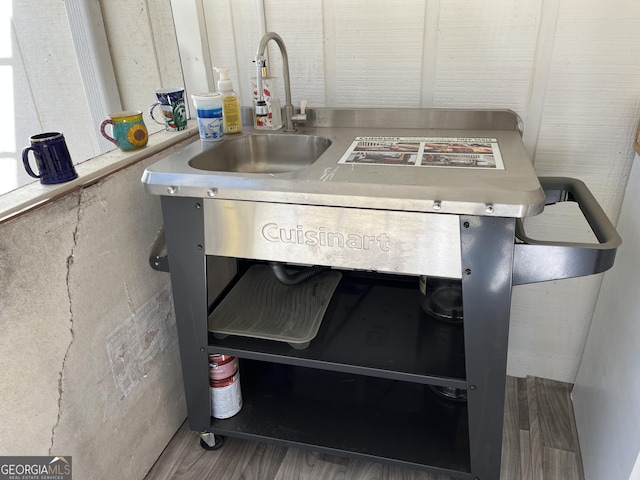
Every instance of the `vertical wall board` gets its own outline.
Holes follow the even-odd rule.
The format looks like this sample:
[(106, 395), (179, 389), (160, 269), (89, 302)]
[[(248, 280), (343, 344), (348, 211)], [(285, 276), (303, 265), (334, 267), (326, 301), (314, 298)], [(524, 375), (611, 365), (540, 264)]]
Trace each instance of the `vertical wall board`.
[[(14, 2), (13, 8), (14, 46), (13, 50), (17, 60), (21, 58), (26, 78), (26, 83), (14, 84), (16, 98), (27, 96), (32, 98), (34, 110), (23, 115), (16, 109), (16, 125), (26, 138), (20, 138), (17, 145), (20, 149), (28, 144), (28, 136), (47, 131), (60, 131), (64, 134), (72, 157), (78, 162), (99, 154), (94, 128), (91, 119), (78, 64), (76, 59), (65, 8), (63, 2), (47, 0), (39, 3), (37, 8), (26, 2)], [(37, 115), (37, 122), (26, 124), (27, 119), (33, 119), (33, 114)], [(30, 108), (19, 100), (20, 107)], [(49, 101), (52, 96), (60, 100), (54, 102)]]
[(394, 3), (392, 8), (386, 0), (369, 1), (335, 2), (336, 70), (337, 97), (335, 107), (416, 107), (420, 104), (424, 29), (425, 21), (424, 16), (425, 10), (423, 1), (405, 0)]
[[(121, 111), (122, 107), (118, 88), (99, 3), (80, 0), (66, 0), (64, 3), (73, 40), (75, 56), (82, 76), (83, 89), (88, 105), (92, 125), (100, 125), (109, 113)], [(115, 145), (101, 135), (95, 135), (100, 153), (112, 150)]]
[(190, 113), (190, 118), (195, 118), (195, 110), (191, 96), (194, 93), (214, 91), (214, 83), (211, 68), (211, 60), (207, 38), (208, 34), (201, 0), (171, 0), (171, 10), (176, 31), (176, 37), (184, 81), (186, 100)]
[[(154, 46), (154, 52), (158, 65), (160, 79), (158, 88), (166, 88), (184, 85), (182, 71), (172, 15), (170, 2), (167, 0), (148, 0), (149, 15)], [(156, 97), (151, 96), (151, 101)]]
[(256, 75), (256, 66), (254, 62), (256, 53), (260, 40), (260, 21), (257, 9), (257, 2), (254, 0), (243, 0), (238, 2), (234, 0), (231, 4), (232, 8), (233, 24), (233, 28), (237, 55), (238, 85), (242, 105), (251, 106), (253, 102), (252, 80)]
[(558, 13), (561, 0), (544, 0), (542, 4), (541, 15), (530, 85), (530, 90), (523, 120), (524, 125), (523, 142), (528, 156), (533, 161), (535, 157), (542, 119), (544, 112), (544, 100), (546, 92), (557, 24)]
[(330, 107), (337, 105), (338, 91), (336, 73), (337, 39), (336, 28), (336, 23), (335, 4), (337, 0), (322, 0), (323, 9), (322, 13), (323, 17), (323, 53), (324, 75), (324, 84), (325, 106)]
[(440, 19), (441, 0), (427, 0), (425, 4), (425, 15), (424, 38), (422, 65), (422, 95), (420, 107), (427, 108), (434, 108), (434, 102), (437, 58), (438, 40), (438, 27)]
[[(577, 371), (603, 274), (586, 277), (518, 286), (513, 289), (508, 372), (514, 376), (534, 376), (572, 382)], [(576, 203), (567, 202), (545, 207), (543, 214), (525, 219), (525, 230), (532, 239), (551, 241), (558, 240), (581, 243), (597, 243), (596, 239)]]
[(156, 131), (164, 128), (152, 121), (148, 113), (148, 108), (155, 100), (154, 90), (163, 86), (155, 50), (154, 37), (151, 27), (147, 0), (111, 0), (107, 2), (101, 2), (103, 17), (110, 48), (123, 109), (132, 111), (139, 110), (143, 111), (145, 123), (150, 131)]
[(478, 2), (471, 0), (442, 0), (439, 22), (435, 93), (434, 97), (435, 105), (441, 107), (484, 108), (505, 108), (514, 110), (524, 118), (529, 93), (541, 11), (541, 0), (508, 2), (497, 0)]
[(640, 439), (640, 337), (638, 275), (640, 260), (637, 250), (640, 240), (640, 221), (638, 215), (638, 206), (640, 202), (640, 156), (635, 156), (618, 223), (619, 232), (624, 242), (618, 250), (615, 266), (605, 276), (596, 307), (572, 396), (586, 480), (639, 480)]
[(573, 380), (577, 371), (602, 277), (601, 275), (519, 286), (513, 288), (508, 360), (508, 375), (522, 377), (529, 375), (562, 381), (566, 379)]
[(613, 220), (617, 218), (626, 181), (633, 157), (631, 140), (640, 112), (640, 19), (640, 9), (637, 2), (630, 0), (615, 3), (615, 7), (607, 3), (585, 3), (576, 0), (561, 2), (554, 49), (544, 106), (544, 113), (535, 163), (538, 174), (559, 174), (577, 176), (585, 181)]
[[(29, 145), (29, 136), (45, 131), (41, 123), (33, 94), (29, 86), (30, 84), (23, 55), (21, 49), (14, 47), (13, 56), (13, 65), (0, 67), (5, 71), (11, 69), (6, 74), (12, 78), (13, 86), (14, 138), (7, 141), (13, 140), (13, 145), (7, 144), (1, 149), (3, 155), (0, 161), (4, 163), (0, 177), (0, 194), (12, 190), (18, 185), (23, 185), (37, 180), (28, 175), (22, 165), (20, 152), (22, 148)], [(77, 160), (84, 154), (78, 150), (78, 144), (74, 141), (71, 145), (68, 139), (68, 147), (73, 158)], [(14, 30), (12, 32), (12, 45), (18, 45)], [(12, 172), (7, 171), (6, 163), (13, 163)], [(5, 121), (11, 118), (6, 116)]]
[[(229, 73), (234, 85), (235, 90), (238, 92), (237, 52), (236, 52), (231, 0), (216, 0), (209, 2), (203, 2), (203, 11), (205, 20), (207, 27), (207, 38), (212, 67), (226, 67), (230, 68)], [(213, 74), (216, 81), (216, 92), (217, 86), (218, 74), (214, 72)]]
[[(297, 0), (265, 0), (265, 6), (266, 26), (268, 31), (277, 32), (283, 39), (288, 50), (292, 99), (294, 106), (299, 106), (301, 100), (307, 100), (309, 107), (325, 107), (324, 82), (323, 29), (322, 0), (317, 0), (301, 2)], [(282, 68), (281, 55), (277, 48), (270, 42), (271, 75), (282, 77)], [(284, 106), (284, 90), (282, 90), (281, 101)], [(280, 90), (285, 82), (280, 81)]]
[[(633, 154), (631, 138), (639, 114), (638, 93), (640, 65), (637, 61), (640, 50), (640, 10), (635, 2), (620, 4), (585, 4), (581, 2), (562, 2), (560, 7), (535, 160), (535, 168), (539, 175), (569, 176), (582, 179), (592, 191), (612, 221), (616, 222)], [(511, 354), (518, 354), (510, 358), (511, 368), (523, 361), (530, 367), (526, 374), (562, 379), (558, 370), (561, 364), (567, 381), (572, 382), (577, 371), (591, 318), (589, 312), (593, 310), (603, 276), (597, 276), (576, 288), (569, 288), (575, 281), (558, 282), (560, 289), (546, 292), (544, 286), (520, 287), (514, 291)], [(526, 224), (537, 224), (542, 236), (557, 236), (564, 231), (587, 231), (578, 215), (563, 217), (561, 230), (557, 222), (545, 220), (544, 214), (538, 219), (532, 219)], [(564, 330), (554, 337), (553, 321), (562, 322)], [(552, 297), (561, 301), (550, 301)]]

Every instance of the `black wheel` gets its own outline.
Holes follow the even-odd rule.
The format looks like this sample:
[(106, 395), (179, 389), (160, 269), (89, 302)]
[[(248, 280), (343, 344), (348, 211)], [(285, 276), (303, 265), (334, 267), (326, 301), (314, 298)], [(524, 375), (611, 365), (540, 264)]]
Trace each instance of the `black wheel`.
[(201, 437), (200, 440), (200, 445), (203, 449), (211, 451), (220, 449), (224, 444), (225, 440), (225, 437), (223, 436), (218, 435), (214, 435), (215, 441), (215, 445), (211, 446), (205, 442)]

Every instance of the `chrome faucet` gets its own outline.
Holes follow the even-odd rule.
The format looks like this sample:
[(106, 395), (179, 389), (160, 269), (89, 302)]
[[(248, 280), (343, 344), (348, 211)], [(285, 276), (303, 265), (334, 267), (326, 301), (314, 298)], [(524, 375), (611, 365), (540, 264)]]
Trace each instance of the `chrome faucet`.
[(285, 92), (285, 102), (284, 131), (289, 132), (296, 131), (295, 122), (306, 120), (306, 115), (303, 113), (295, 116), (291, 96), (289, 66), (287, 50), (283, 40), (279, 35), (273, 32), (268, 32), (262, 38), (259, 45), (255, 59), (257, 67), (257, 96), (255, 112), (257, 116), (268, 116), (268, 108), (264, 98), (262, 82), (263, 78), (263, 70), (266, 65), (266, 58), (264, 55), (267, 44), (270, 40), (274, 40), (278, 46), (282, 55), (284, 84)]

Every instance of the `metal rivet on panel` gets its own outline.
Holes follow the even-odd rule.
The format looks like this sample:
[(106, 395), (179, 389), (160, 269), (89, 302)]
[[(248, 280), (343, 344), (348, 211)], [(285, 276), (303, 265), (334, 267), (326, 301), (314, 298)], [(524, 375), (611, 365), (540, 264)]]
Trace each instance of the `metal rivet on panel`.
[(441, 201), (434, 201), (433, 206), (433, 210), (437, 211), (441, 210), (442, 204), (441, 206)]
[(494, 208), (492, 204), (487, 204), (485, 209), (486, 213), (488, 213), (490, 214), (494, 212)]
[(174, 186), (170, 186), (167, 188), (167, 192), (172, 195), (176, 193), (178, 189)]
[(217, 195), (218, 191), (218, 189), (214, 188), (207, 190), (207, 195), (210, 197), (215, 197)]

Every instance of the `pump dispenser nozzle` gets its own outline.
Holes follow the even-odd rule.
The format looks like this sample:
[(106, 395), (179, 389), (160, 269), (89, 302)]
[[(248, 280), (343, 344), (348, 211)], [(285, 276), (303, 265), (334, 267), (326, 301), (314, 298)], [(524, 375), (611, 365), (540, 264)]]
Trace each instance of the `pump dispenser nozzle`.
[(229, 68), (227, 67), (217, 68), (219, 67), (214, 67), (214, 70), (219, 74), (220, 78), (217, 83), (219, 92), (232, 91), (233, 89), (232, 81), (229, 78)]
[(223, 97), (223, 113), (224, 133), (237, 133), (241, 132), (242, 128), (240, 104), (237, 93), (233, 91), (233, 85), (231, 79), (229, 79), (229, 67), (214, 67), (214, 70), (218, 73), (220, 78), (217, 83), (218, 91)]

